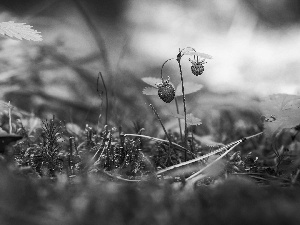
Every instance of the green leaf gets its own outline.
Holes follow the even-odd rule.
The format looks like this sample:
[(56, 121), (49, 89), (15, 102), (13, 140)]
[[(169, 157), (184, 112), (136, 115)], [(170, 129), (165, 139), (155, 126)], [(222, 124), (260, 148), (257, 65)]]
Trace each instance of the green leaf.
[(272, 95), (264, 99), (260, 104), (260, 108), (262, 112), (265, 117), (264, 126), (266, 136), (271, 136), (280, 131), (284, 128), (292, 128), (300, 124), (300, 96), (295, 95), (279, 94), (275, 94), (277, 95)]
[[(184, 87), (185, 95), (193, 93), (198, 91), (202, 89), (203, 85), (201, 84), (193, 83), (189, 82), (185, 82), (184, 85)], [(179, 84), (176, 89), (175, 96), (181, 96), (182, 94), (182, 86), (183, 85)]]

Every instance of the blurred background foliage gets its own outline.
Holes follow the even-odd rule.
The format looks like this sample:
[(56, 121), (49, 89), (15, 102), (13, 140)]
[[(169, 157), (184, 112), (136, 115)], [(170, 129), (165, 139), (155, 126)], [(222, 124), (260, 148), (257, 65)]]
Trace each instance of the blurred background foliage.
[[(150, 1), (142, 0), (92, 0), (86, 1), (76, 0), (30, 0), (22, 2), (15, 0), (2, 0), (0, 4), (0, 21), (26, 22), (42, 33), (44, 41), (39, 43), (13, 40), (3, 37), (0, 40), (0, 99), (10, 102), (19, 108), (45, 118), (49, 118), (54, 114), (59, 118), (68, 122), (74, 122), (82, 126), (88, 123), (97, 123), (104, 124), (105, 112), (105, 99), (103, 83), (99, 82), (99, 92), (97, 92), (97, 75), (101, 70), (108, 89), (109, 105), (109, 125), (122, 125), (129, 132), (144, 127), (150, 135), (156, 133), (159, 128), (158, 124), (148, 104), (151, 102), (165, 114), (176, 107), (172, 104), (165, 105), (158, 97), (142, 95), (142, 89), (147, 85), (141, 81), (141, 77), (159, 77), (162, 63), (169, 58), (176, 56), (179, 48), (190, 46), (201, 52), (212, 55), (213, 59), (206, 64), (204, 74), (200, 77), (193, 76), (190, 70), (190, 64), (187, 57), (183, 64), (184, 80), (204, 84), (204, 88), (199, 92), (188, 96), (188, 111), (201, 118), (207, 114), (214, 117), (212, 110), (239, 108), (256, 111), (255, 100), (259, 97), (274, 93), (299, 94), (300, 68), (299, 54), (300, 40), (300, 2), (296, 0), (271, 1), (267, 0), (233, 0), (229, 1), (181, 0)], [(164, 77), (170, 76), (173, 83), (177, 85), (180, 79), (177, 65), (175, 60), (164, 67)], [(167, 128), (176, 127), (174, 118), (171, 123), (167, 124)]]

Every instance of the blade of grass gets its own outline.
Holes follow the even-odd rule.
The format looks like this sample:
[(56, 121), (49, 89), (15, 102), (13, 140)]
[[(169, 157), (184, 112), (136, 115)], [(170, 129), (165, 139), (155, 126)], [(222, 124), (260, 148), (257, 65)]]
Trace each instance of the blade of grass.
[[(149, 136), (144, 135), (130, 134), (124, 134), (125, 138), (127, 136), (135, 136), (145, 138), (156, 141), (165, 143), (169, 143), (169, 141), (168, 140), (164, 140), (162, 139), (156, 138)], [(172, 142), (172, 144), (173, 146), (179, 148), (177, 149), (183, 152), (185, 152), (185, 151), (194, 157), (196, 157), (196, 155), (192, 152), (185, 148), (181, 146), (176, 143)]]
[(205, 170), (213, 165), (225, 156), (237, 146), (241, 143), (249, 139), (257, 136), (262, 134), (264, 132), (261, 132), (254, 135), (243, 138), (235, 142), (234, 142), (233, 146), (231, 145), (229, 149), (227, 148), (230, 146), (225, 146), (228, 150), (225, 152), (219, 157), (215, 160), (200, 170), (186, 179), (187, 184), (190, 185), (190, 183), (193, 183), (198, 180), (198, 176)]
[(100, 76), (102, 81), (105, 92), (106, 100), (106, 106), (105, 121), (105, 125), (109, 124), (108, 123), (108, 106), (109, 108), (108, 103), (108, 94), (105, 82), (101, 72), (99, 72), (97, 80), (97, 91), (99, 94), (98, 90), (98, 86), (99, 76)]
[(195, 159), (190, 160), (179, 164), (173, 165), (175, 166), (168, 167), (162, 170), (159, 170), (157, 173), (157, 175), (159, 175), (171, 170), (187, 165), (188, 165), (195, 162), (200, 161), (211, 156), (221, 152), (228, 149), (237, 144), (239, 144), (244, 141), (262, 134), (264, 132), (260, 132), (260, 133), (240, 139), (237, 141), (229, 143), (229, 144), (222, 147), (216, 150), (205, 155), (199, 157)]
[(240, 141), (236, 141), (238, 142), (236, 143), (226, 151), (219, 157), (215, 160), (207, 165), (197, 172), (192, 175), (186, 179), (187, 182), (191, 180), (192, 182), (194, 181), (193, 178), (195, 178), (199, 175), (205, 170), (212, 166), (213, 165), (225, 156), (237, 146), (244, 141), (242, 140), (238, 140)]
[(230, 146), (231, 146), (236, 143), (240, 141), (241, 140), (234, 142), (233, 142), (229, 144), (214, 151), (199, 157), (182, 163), (174, 165), (158, 171), (157, 174), (158, 175), (162, 174), (168, 171), (179, 168), (180, 167), (188, 165), (192, 163), (200, 161), (211, 156), (221, 152), (225, 150)]

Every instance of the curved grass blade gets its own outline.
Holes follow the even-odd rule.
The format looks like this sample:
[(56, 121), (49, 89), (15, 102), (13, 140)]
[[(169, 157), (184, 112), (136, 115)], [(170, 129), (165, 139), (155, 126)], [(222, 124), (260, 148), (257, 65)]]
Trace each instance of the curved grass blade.
[[(261, 132), (254, 135), (240, 139), (234, 142), (229, 143), (229, 144), (222, 147), (205, 155), (199, 157), (195, 159), (194, 159), (169, 167), (166, 168), (158, 171), (156, 174), (159, 175), (171, 170), (176, 169), (183, 166), (188, 165), (195, 162), (200, 161), (211, 156), (221, 152), (227, 150), (225, 156), (229, 151), (228, 152), (229, 148), (231, 152), (231, 147), (237, 147), (234, 145), (237, 145), (244, 141), (262, 134), (264, 132)], [(204, 168), (205, 169), (208, 167)], [(202, 170), (203, 172), (203, 169)]]

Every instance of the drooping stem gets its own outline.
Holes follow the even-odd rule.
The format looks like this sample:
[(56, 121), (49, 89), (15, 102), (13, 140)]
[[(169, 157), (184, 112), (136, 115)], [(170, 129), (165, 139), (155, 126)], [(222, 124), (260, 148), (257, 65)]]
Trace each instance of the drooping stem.
[(181, 79), (183, 99), (184, 113), (185, 129), (184, 140), (184, 144), (186, 147), (187, 135), (187, 127), (186, 112), (186, 104), (185, 99), (184, 88), (184, 84), (182, 71), (181, 62), (180, 64), (181, 57), (177, 57), (177, 61), (179, 66), (180, 74)]
[(175, 58), (171, 58), (167, 60), (163, 63), (163, 64), (161, 68), (161, 79), (163, 80), (162, 70), (163, 70), (164, 65), (169, 61), (174, 59)]
[[(163, 82), (163, 76), (162, 72), (165, 65), (168, 61), (175, 59), (176, 58), (171, 58), (167, 60), (163, 63), (163, 64), (161, 68), (161, 78)], [(180, 119), (178, 119), (180, 132), (181, 141), (183, 141), (182, 134), (182, 130), (181, 126)], [(175, 95), (175, 102), (176, 106), (177, 114), (179, 114), (179, 110), (178, 103)]]

